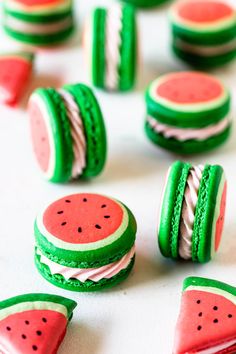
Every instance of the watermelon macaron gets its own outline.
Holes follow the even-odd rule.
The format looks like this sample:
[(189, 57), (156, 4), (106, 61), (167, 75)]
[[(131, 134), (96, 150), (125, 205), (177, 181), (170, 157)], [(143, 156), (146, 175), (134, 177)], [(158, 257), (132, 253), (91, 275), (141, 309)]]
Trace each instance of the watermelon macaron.
[(74, 308), (76, 307), (76, 302), (60, 296), (44, 294), (27, 294), (14, 297), (0, 302), (0, 352), (3, 354), (30, 354), (34, 353), (43, 354), (56, 354), (59, 347), (66, 333), (67, 326), (72, 317)]
[(72, 0), (4, 0), (4, 16), (3, 23), (6, 33), (11, 37), (16, 40), (30, 45), (43, 47), (53, 45), (61, 42), (67, 39), (72, 32), (74, 28), (73, 15)]
[(191, 353), (214, 354), (236, 354), (236, 288), (224, 283), (214, 280), (195, 277), (186, 278), (183, 285), (183, 292), (179, 317), (177, 322), (175, 340), (173, 354), (187, 354)]
[(32, 95), (29, 101), (29, 108), (30, 124), (33, 147), (38, 164), (46, 179), (53, 182), (65, 182), (71, 179), (86, 178), (90, 178), (98, 175), (102, 170), (104, 166), (106, 158), (106, 136), (105, 127), (102, 114), (98, 103), (91, 89), (85, 85), (81, 84), (68, 85), (58, 90), (51, 88), (41, 88), (36, 90)]
[(136, 222), (134, 217), (130, 210), (123, 204), (113, 199), (101, 195), (84, 193), (67, 196), (56, 201), (50, 205), (40, 213), (36, 219), (35, 226), (35, 237), (36, 241), (35, 256), (36, 265), (41, 275), (54, 285), (73, 291), (94, 291), (113, 286), (126, 278), (130, 272), (134, 264), (135, 256), (135, 250), (134, 246), (136, 234)]
[(236, 11), (228, 2), (221, 0), (182, 0), (173, 5), (170, 15), (173, 35), (173, 47), (174, 51), (178, 57), (193, 65), (203, 67), (213, 67), (227, 63), (236, 58)]
[(95, 86), (99, 88), (111, 91), (124, 91), (132, 89), (135, 83), (137, 74), (137, 39), (136, 16), (133, 6), (116, 4), (108, 9), (102, 8), (95, 8), (90, 17), (84, 32), (84, 42), (87, 56), (87, 60), (92, 81)]
[(167, 175), (162, 201), (159, 224), (158, 237), (160, 250), (163, 256), (176, 260), (180, 259), (203, 263), (210, 261), (219, 248), (222, 235), (225, 213), (227, 188), (227, 184), (223, 168), (217, 165), (206, 165), (192, 166), (191, 164), (177, 161), (170, 168)]
[(231, 95), (221, 81), (214, 77), (204, 73), (192, 71), (182, 72), (171, 73), (160, 77), (151, 83), (146, 93), (147, 116), (145, 126), (146, 133), (150, 140), (157, 145), (168, 150), (178, 153), (189, 154), (203, 152), (215, 148), (227, 140), (231, 129)]
[(30, 79), (32, 73), (34, 56), (32, 53), (24, 52), (17, 52), (11, 53), (0, 54), (0, 102), (9, 105), (14, 105), (18, 103), (24, 93), (26, 86)]

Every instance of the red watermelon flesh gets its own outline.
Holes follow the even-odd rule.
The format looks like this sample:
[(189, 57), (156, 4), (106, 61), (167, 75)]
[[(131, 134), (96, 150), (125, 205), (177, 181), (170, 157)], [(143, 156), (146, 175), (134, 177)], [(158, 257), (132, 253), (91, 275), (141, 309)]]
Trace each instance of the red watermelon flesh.
[(178, 12), (179, 16), (185, 20), (189, 21), (203, 24), (205, 23), (209, 23), (218, 21), (223, 20), (233, 15), (233, 10), (227, 3), (216, 1), (201, 0), (199, 1), (192, 1), (186, 2), (179, 6)]
[(64, 337), (66, 331), (67, 321), (65, 316), (58, 312), (50, 310), (30, 310), (13, 314), (0, 321), (0, 346), (5, 349), (7, 353), (14, 354), (30, 354), (34, 353), (43, 354), (56, 354), (58, 348)]
[(174, 354), (196, 353), (199, 351), (215, 347), (218, 345), (229, 342), (235, 339), (236, 342), (236, 305), (223, 296), (211, 292), (195, 290), (188, 290), (183, 293), (180, 314), (176, 328), (175, 347)]
[(217, 251), (219, 247), (221, 239), (224, 222), (226, 205), (227, 186), (227, 183), (225, 183), (221, 200), (220, 210), (220, 214), (216, 223), (216, 227), (215, 242), (215, 251)]
[(32, 66), (31, 62), (26, 59), (19, 57), (14, 57), (6, 56), (4, 57), (0, 57), (0, 101), (6, 104), (12, 105), (16, 103), (24, 92), (25, 86), (29, 79), (31, 74)]
[(43, 6), (59, 4), (65, 2), (62, 0), (15, 0), (16, 2), (21, 4), (25, 6)]
[(95, 242), (102, 240), (113, 234), (122, 225), (124, 213), (120, 205), (113, 200), (104, 196), (93, 194), (76, 194), (61, 199), (55, 202), (48, 207), (44, 213), (43, 218), (43, 223), (45, 227), (51, 234), (59, 239), (69, 243), (80, 244)]
[(34, 101), (30, 101), (29, 106), (30, 126), (32, 142), (35, 155), (39, 165), (43, 172), (47, 171), (49, 167), (50, 157), (51, 151), (49, 139), (47, 128), (43, 114), (38, 105)]
[(174, 103), (181, 104), (192, 104), (207, 103), (218, 98), (222, 95), (223, 91), (223, 87), (215, 78), (210, 76), (206, 74), (195, 72), (182, 72), (184, 73), (179, 73), (168, 75), (167, 79), (160, 84), (157, 88), (157, 93), (159, 97), (166, 99)]

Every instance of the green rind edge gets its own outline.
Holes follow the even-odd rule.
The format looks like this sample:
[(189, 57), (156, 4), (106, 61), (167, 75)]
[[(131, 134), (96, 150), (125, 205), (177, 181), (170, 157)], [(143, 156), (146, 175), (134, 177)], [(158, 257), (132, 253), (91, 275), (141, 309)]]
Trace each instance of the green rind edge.
[(225, 54), (223, 54), (215, 56), (211, 56), (209, 57), (192, 54), (186, 51), (186, 52), (176, 47), (176, 45), (172, 44), (172, 49), (175, 55), (180, 59), (186, 62), (187, 62), (193, 66), (200, 69), (207, 69), (225, 65), (233, 61), (236, 57), (236, 50), (231, 51)]
[(147, 8), (152, 7), (156, 7), (162, 5), (162, 4), (171, 1), (169, 0), (122, 0), (122, 1), (132, 5), (136, 7)]
[(98, 291), (112, 287), (116, 285), (127, 278), (133, 267), (135, 260), (135, 256), (129, 265), (126, 269), (122, 270), (115, 276), (109, 279), (103, 279), (96, 283), (92, 281), (88, 280), (84, 283), (83, 283), (78, 280), (74, 279), (66, 280), (63, 276), (59, 275), (52, 275), (50, 272), (48, 267), (40, 263), (36, 255), (35, 260), (36, 266), (39, 272), (45, 279), (51, 283), (56, 286), (70, 291), (83, 292), (87, 292)]
[(75, 85), (67, 85), (62, 87), (72, 95), (80, 110), (83, 123), (86, 140), (86, 166), (80, 178), (87, 178), (94, 177), (100, 174), (104, 167), (106, 161), (107, 151), (107, 147), (106, 130), (104, 121), (102, 113), (98, 102), (92, 91), (88, 86), (81, 84)]
[(122, 204), (126, 209), (128, 213), (128, 219), (129, 219), (127, 228), (121, 237), (117, 240), (111, 244), (101, 248), (95, 250), (89, 251), (70, 251), (62, 249), (56, 247), (45, 238), (41, 233), (38, 227), (36, 221), (34, 226), (35, 238), (37, 247), (41, 250), (43, 254), (51, 260), (65, 266), (77, 268), (90, 268), (99, 267), (114, 262), (119, 259), (120, 259), (131, 249), (135, 242), (137, 227), (136, 221), (133, 214), (127, 207)]
[(48, 294), (33, 293), (31, 294), (27, 294), (21, 295), (4, 300), (0, 302), (0, 310), (4, 309), (17, 304), (25, 302), (38, 302), (36, 301), (50, 302), (57, 303), (66, 307), (68, 312), (68, 320), (70, 320), (72, 316), (73, 311), (77, 305), (78, 304), (74, 301), (61, 296)]
[(191, 165), (180, 161), (176, 161), (170, 168), (169, 174), (164, 193), (163, 200), (161, 208), (160, 223), (159, 227), (158, 238), (159, 247), (161, 252), (164, 257), (169, 257), (175, 259), (179, 259), (179, 229), (181, 217), (182, 206), (187, 179)]
[(236, 296), (236, 288), (225, 283), (215, 280), (199, 277), (189, 277), (185, 279), (183, 285), (183, 291), (187, 290), (188, 287), (193, 286), (210, 287), (217, 288), (225, 291), (235, 296)]
[(102, 8), (96, 8), (93, 13), (93, 18), (92, 23), (93, 21), (92, 46), (92, 81), (95, 86), (99, 88), (105, 88), (105, 74), (106, 70), (105, 51), (105, 39), (106, 25), (105, 27), (107, 11)]
[(156, 145), (160, 147), (173, 152), (176, 153), (188, 155), (202, 153), (213, 149), (220, 146), (222, 144), (229, 138), (231, 131), (231, 125), (225, 130), (220, 134), (202, 141), (190, 140), (183, 142), (177, 140), (172, 138), (171, 139), (165, 138), (163, 135), (156, 133), (146, 122), (145, 127), (145, 131), (148, 138)]
[(56, 156), (55, 157), (55, 168), (53, 176), (50, 179), (51, 182), (65, 182), (70, 180), (72, 171), (73, 159), (74, 159), (73, 148), (70, 125), (67, 116), (66, 108), (63, 102), (59, 93), (55, 89), (51, 88), (46, 89), (40, 88), (35, 91), (34, 94), (39, 95), (46, 105), (50, 122), (51, 128), (53, 133), (55, 149)]
[(121, 59), (121, 64), (119, 68), (119, 91), (125, 91), (129, 90), (133, 88), (135, 84), (137, 71), (137, 36), (136, 13), (132, 6), (127, 5), (122, 7), (122, 20), (121, 43), (120, 51)]
[(195, 212), (194, 224), (192, 238), (192, 257), (193, 261), (203, 263), (210, 261), (211, 257), (212, 230), (213, 226), (214, 216), (217, 198), (218, 191), (221, 180), (223, 174), (223, 170), (221, 166), (215, 165), (211, 166), (209, 165), (205, 165), (200, 184), (198, 195), (198, 199)]

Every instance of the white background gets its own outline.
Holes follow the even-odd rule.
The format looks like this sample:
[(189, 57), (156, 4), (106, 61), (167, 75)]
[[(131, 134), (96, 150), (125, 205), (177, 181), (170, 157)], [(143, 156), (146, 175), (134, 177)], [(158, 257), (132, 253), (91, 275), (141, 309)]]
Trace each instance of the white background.
[[(216, 278), (236, 285), (236, 134), (234, 130), (229, 141), (221, 148), (211, 153), (186, 158), (168, 153), (153, 146), (145, 137), (143, 130), (145, 111), (143, 92), (149, 81), (161, 74), (175, 70), (182, 70), (188, 68), (172, 56), (170, 49), (170, 38), (167, 17), (167, 7), (163, 7), (159, 10), (140, 13), (139, 17), (141, 58), (141, 66), (139, 83), (136, 91), (128, 94), (111, 94), (96, 92), (105, 116), (109, 141), (109, 157), (105, 171), (101, 176), (88, 183), (81, 182), (64, 185), (53, 185), (42, 179), (35, 163), (30, 143), (27, 114), (25, 110), (27, 97), (19, 109), (0, 108), (0, 161), (1, 165), (0, 184), (0, 299), (28, 292), (43, 292), (54, 293), (70, 297), (78, 301), (78, 305), (59, 354), (171, 354), (174, 330), (179, 307), (182, 283), (186, 276), (195, 275)], [(80, 294), (64, 291), (46, 282), (36, 271), (33, 260), (34, 239), (33, 234), (33, 224), (36, 214), (44, 204), (67, 194), (85, 191), (102, 193), (118, 198), (129, 206), (136, 216), (138, 223), (137, 246), (137, 259), (135, 267), (129, 279), (114, 289), (100, 293), (90, 294)], [(168, 167), (173, 161), (181, 158), (194, 164), (205, 163), (218, 163), (224, 166), (228, 179), (229, 190), (226, 222), (222, 246), (217, 256), (211, 263), (204, 265), (185, 263), (178, 264), (162, 258), (157, 247), (156, 234), (159, 203), (165, 175)], [(75, 38), (71, 46), (63, 50), (39, 53), (37, 57), (34, 77), (29, 91), (38, 86), (58, 86), (65, 83), (88, 82), (79, 40)], [(234, 64), (214, 72), (232, 89), (235, 103), (236, 97), (236, 62)], [(112, 3), (110, 1), (76, 0), (80, 28), (84, 17), (88, 14), (93, 6)], [(15, 48), (1, 32), (0, 39), (0, 49)]]

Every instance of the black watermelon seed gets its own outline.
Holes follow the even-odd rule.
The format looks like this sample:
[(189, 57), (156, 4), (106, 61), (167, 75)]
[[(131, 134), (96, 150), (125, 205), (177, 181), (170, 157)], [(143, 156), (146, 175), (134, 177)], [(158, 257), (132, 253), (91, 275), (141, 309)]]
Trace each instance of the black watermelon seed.
[(47, 319), (43, 317), (42, 320), (45, 324), (47, 321)]
[(27, 338), (25, 334), (22, 334), (22, 338), (25, 339)]
[(200, 317), (202, 317), (202, 312), (201, 312), (197, 315)]
[(83, 202), (87, 202), (87, 198), (85, 198), (84, 197)]
[(63, 211), (58, 211), (57, 214), (63, 214)]
[(68, 222), (63, 222), (62, 221), (61, 226), (65, 226), (67, 223)]
[(111, 217), (109, 215), (105, 215), (104, 217), (105, 219), (109, 219)]
[(6, 327), (7, 331), (11, 331), (11, 328), (8, 326)]
[(219, 307), (215, 306), (214, 305), (213, 310), (217, 311), (219, 309), (217, 308)]
[(213, 321), (214, 323), (218, 323), (218, 319), (214, 319)]
[(27, 325), (29, 325), (30, 324), (28, 320), (26, 320), (25, 323)]
[(202, 302), (199, 300), (197, 300), (197, 304), (200, 304)]
[(82, 233), (82, 228), (80, 227), (78, 227), (78, 232), (81, 233)]
[(197, 328), (197, 329), (199, 332), (202, 328), (203, 327), (199, 325)]
[(101, 207), (101, 208), (105, 208), (106, 206), (104, 203)]
[(228, 318), (232, 318), (233, 317), (231, 313), (230, 315), (229, 313)]
[(101, 226), (97, 224), (96, 223), (95, 228), (100, 229), (101, 229)]
[(33, 345), (32, 348), (35, 352), (36, 351), (38, 350), (38, 347), (35, 345)]
[(42, 332), (39, 330), (37, 330), (36, 333), (39, 337), (40, 336), (42, 335)]
[(64, 201), (67, 203), (71, 203), (71, 201), (67, 199), (67, 200)]

